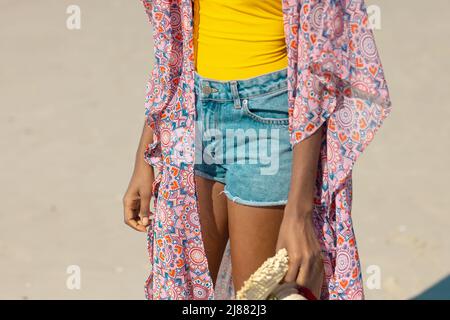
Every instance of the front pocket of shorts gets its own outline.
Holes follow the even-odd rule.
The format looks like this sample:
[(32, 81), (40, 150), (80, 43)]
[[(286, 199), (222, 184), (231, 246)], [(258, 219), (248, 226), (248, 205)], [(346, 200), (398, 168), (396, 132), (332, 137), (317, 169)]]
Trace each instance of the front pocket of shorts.
[(287, 126), (289, 122), (288, 109), (288, 102), (287, 89), (283, 89), (274, 93), (270, 93), (259, 96), (243, 99), (242, 106), (245, 113), (254, 120), (265, 124), (269, 124)]

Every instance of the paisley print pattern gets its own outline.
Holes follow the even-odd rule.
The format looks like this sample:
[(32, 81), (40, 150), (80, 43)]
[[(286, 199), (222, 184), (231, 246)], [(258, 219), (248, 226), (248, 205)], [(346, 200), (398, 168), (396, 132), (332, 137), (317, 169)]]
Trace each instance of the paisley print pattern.
[[(324, 131), (316, 184), (315, 208), (313, 218), (322, 249), (325, 272), (321, 299), (364, 299), (361, 269), (351, 216), (352, 190), (352, 169), (355, 162), (371, 141), (391, 109), (388, 89), (363, 0), (281, 0), (282, 4), (285, 35), (288, 52), (289, 127), (292, 147), (320, 129)], [(197, 197), (193, 174), (195, 137), (194, 124), (194, 66), (192, 6), (191, 0), (142, 0), (153, 29), (154, 51), (155, 62), (148, 81), (145, 106), (147, 120), (154, 133), (153, 142), (145, 152), (145, 160), (160, 171), (151, 188), (155, 197), (152, 223), (148, 231), (148, 249), (152, 268), (145, 285), (146, 299), (234, 299), (229, 245), (224, 255), (215, 288), (213, 287), (204, 249), (199, 221)]]

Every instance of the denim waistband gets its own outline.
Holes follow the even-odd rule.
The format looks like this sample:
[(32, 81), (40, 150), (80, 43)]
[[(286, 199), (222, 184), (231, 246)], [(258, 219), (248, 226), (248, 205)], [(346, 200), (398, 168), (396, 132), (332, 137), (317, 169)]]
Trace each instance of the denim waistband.
[(219, 80), (203, 77), (194, 70), (194, 82), (195, 92), (201, 100), (233, 101), (239, 99), (248, 98), (273, 92), (281, 91), (287, 89), (287, 66), (285, 68), (253, 77), (244, 79), (230, 80)]

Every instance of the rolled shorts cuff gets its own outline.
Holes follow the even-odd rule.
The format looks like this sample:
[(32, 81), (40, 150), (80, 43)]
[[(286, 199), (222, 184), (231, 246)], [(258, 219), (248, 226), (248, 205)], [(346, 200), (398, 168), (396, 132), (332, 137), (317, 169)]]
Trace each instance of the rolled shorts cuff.
[(225, 186), (224, 190), (219, 193), (224, 193), (227, 197), (227, 198), (236, 203), (244, 205), (260, 207), (277, 206), (282, 205), (286, 205), (287, 203), (287, 199), (285, 200), (273, 201), (261, 201), (247, 200), (243, 199), (238, 196), (235, 196), (228, 191)]

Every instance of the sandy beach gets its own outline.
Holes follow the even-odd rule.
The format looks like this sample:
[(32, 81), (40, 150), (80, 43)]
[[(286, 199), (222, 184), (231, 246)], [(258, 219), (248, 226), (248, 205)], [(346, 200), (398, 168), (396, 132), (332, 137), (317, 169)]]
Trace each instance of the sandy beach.
[[(144, 299), (144, 282), (149, 272), (145, 234), (134, 232), (123, 224), (121, 200), (131, 174), (135, 152), (144, 119), (144, 100), (145, 86), (153, 61), (151, 28), (140, 1), (102, 0), (44, 0), (40, 1), (0, 0), (0, 146), (2, 153), (0, 160), (0, 299)], [(355, 165), (353, 217), (366, 283), (366, 299), (450, 298), (450, 193), (448, 189), (450, 154), (450, 106), (447, 95), (450, 85), (450, 47), (449, 0), (435, 0), (425, 8), (421, 0), (373, 0), (366, 3), (381, 8), (381, 29), (374, 31), (392, 95), (393, 110), (375, 139)], [(81, 10), (81, 30), (69, 30), (66, 25), (68, 5), (77, 5)], [(73, 265), (81, 271), (81, 288), (72, 288), (68, 282)]]

